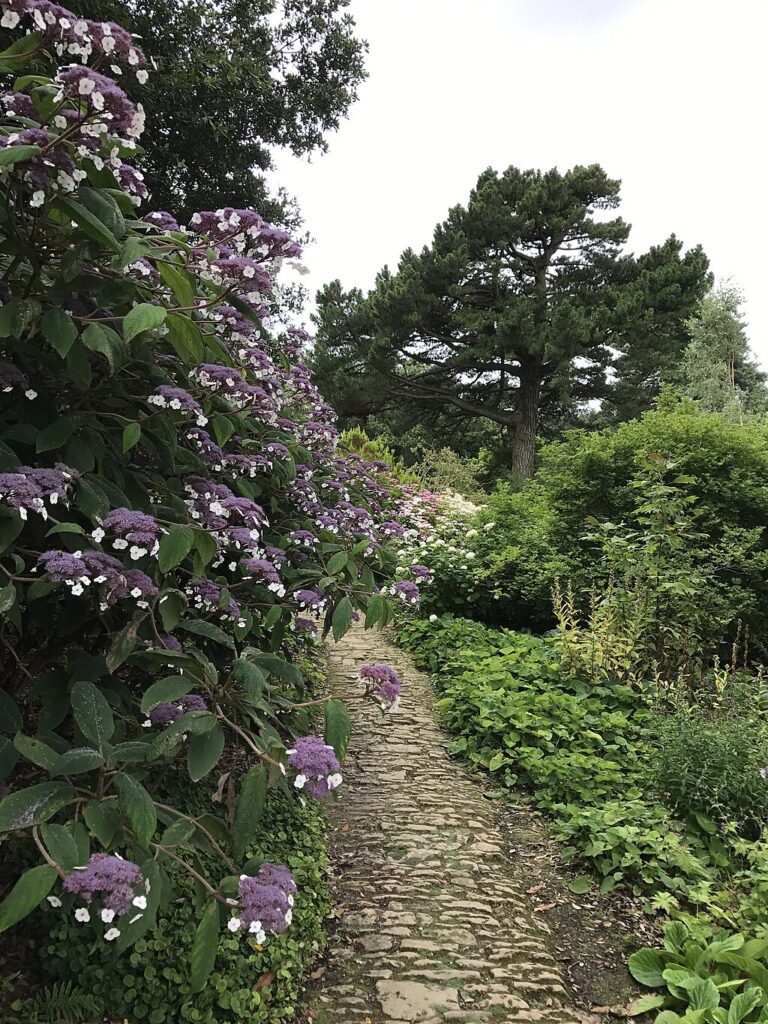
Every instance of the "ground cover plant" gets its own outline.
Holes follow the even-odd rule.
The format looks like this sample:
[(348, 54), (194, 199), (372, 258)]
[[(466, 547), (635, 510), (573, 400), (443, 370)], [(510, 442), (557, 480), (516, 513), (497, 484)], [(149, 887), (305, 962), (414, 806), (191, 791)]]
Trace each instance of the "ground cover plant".
[[(238, 944), (252, 952), (288, 929), (303, 898), (290, 866), (277, 860), (282, 847), (262, 840), (269, 800), (326, 798), (339, 787), (350, 718), (341, 703), (314, 697), (296, 660), (318, 628), (340, 637), (361, 612), (369, 625), (389, 618), (389, 600), (416, 605), (420, 591), (411, 576), (393, 581), (383, 543), (392, 531), (393, 480), (384, 468), (355, 455), (336, 456), (333, 410), (323, 402), (301, 357), (308, 336), (292, 325), (274, 281), (283, 261), (299, 258), (299, 245), (252, 210), (230, 208), (196, 212), (183, 227), (166, 211), (137, 212), (147, 192), (135, 160), (144, 114), (107, 72), (145, 80), (152, 70), (134, 39), (116, 24), (82, 20), (47, 0), (2, 0), (2, 25), (17, 38), (0, 57), (5, 82), (0, 125), (0, 630), (3, 676), (0, 692), (0, 832), (4, 870), (0, 922), (3, 933), (44, 912), (52, 930), (55, 962), (75, 925), (83, 940), (125, 963), (183, 900), (188, 951), (175, 966), (184, 995), (200, 993)], [(215, 783), (219, 804), (191, 811), (166, 792), (169, 775)], [(386, 707), (396, 700), (399, 683), (378, 675), (360, 681), (360, 697)], [(111, 968), (89, 994), (105, 999)], [(144, 990), (136, 1005), (152, 1006), (150, 989)], [(160, 1020), (154, 1006), (135, 1020)], [(324, 713), (324, 726), (310, 717), (317, 704)]]
[[(732, 712), (732, 732), (740, 735), (729, 750), (718, 720), (704, 713), (705, 696), (698, 711), (665, 713), (657, 692), (614, 679), (596, 681), (572, 671), (559, 636), (540, 637), (486, 627), (479, 623), (447, 616), (401, 622), (396, 635), (420, 665), (434, 672), (439, 688), (438, 707), (455, 738), (450, 749), (489, 771), (502, 785), (524, 790), (551, 821), (552, 833), (563, 845), (563, 859), (586, 872), (575, 883), (580, 892), (598, 884), (604, 893), (620, 886), (646, 898), (649, 911), (706, 913), (711, 924), (751, 924), (766, 914), (757, 879), (766, 868), (760, 835), (767, 817), (755, 795), (768, 772), (768, 737), (753, 714)], [(669, 735), (684, 722), (698, 722), (702, 733), (699, 745), (669, 742)], [(720, 805), (714, 803), (706, 786), (719, 779)], [(698, 767), (698, 785), (685, 784), (694, 774)], [(751, 761), (743, 762), (745, 748), (752, 750)], [(741, 686), (740, 673), (727, 686)]]

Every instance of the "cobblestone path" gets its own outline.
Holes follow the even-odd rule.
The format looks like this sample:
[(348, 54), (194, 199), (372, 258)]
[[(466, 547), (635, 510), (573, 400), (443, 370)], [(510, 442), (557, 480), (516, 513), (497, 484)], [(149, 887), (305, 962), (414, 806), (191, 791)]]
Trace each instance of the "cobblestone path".
[(445, 752), (446, 737), (436, 723), (429, 679), (379, 632), (355, 629), (329, 651), (332, 690), (338, 697), (360, 689), (354, 680), (361, 663), (384, 662), (394, 665), (404, 680), (400, 714), (384, 715), (372, 705), (353, 704), (354, 730), (346, 760), (344, 785), (331, 809), (331, 861), (334, 868), (338, 922), (331, 936), (327, 971), (309, 990), (308, 999), (316, 1024), (388, 1024), (460, 1022), (538, 1022), (568, 1024), (576, 1019), (547, 945), (546, 924), (530, 917), (524, 892), (530, 882), (506, 855), (492, 802), (485, 799), (478, 783)]

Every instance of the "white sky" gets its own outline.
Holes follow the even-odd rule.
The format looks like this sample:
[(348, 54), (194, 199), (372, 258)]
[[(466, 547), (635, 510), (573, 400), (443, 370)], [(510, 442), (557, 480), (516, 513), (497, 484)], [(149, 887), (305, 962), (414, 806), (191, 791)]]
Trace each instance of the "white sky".
[(638, 253), (676, 232), (687, 247), (701, 242), (718, 277), (730, 277), (744, 290), (751, 345), (764, 367), (768, 368), (768, 302), (763, 255), (768, 227), (766, 168), (766, 101), (768, 97), (768, 0), (352, 0), (350, 9), (370, 47), (367, 80), (340, 131), (329, 138), (330, 151), (309, 161), (279, 154), (275, 179), (297, 195), (314, 242), (304, 254), (311, 273), (302, 280), (312, 291), (337, 276), (346, 287), (370, 288), (381, 265), (395, 266), (402, 249), (428, 244), (435, 226), (457, 202), (464, 203), (483, 168), (568, 166), (597, 162), (623, 183), (621, 213), (633, 226), (629, 248)]

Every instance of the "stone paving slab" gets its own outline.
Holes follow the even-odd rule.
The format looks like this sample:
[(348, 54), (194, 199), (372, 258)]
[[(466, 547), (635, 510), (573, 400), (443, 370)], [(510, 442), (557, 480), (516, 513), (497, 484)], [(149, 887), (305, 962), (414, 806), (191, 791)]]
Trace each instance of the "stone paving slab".
[(524, 1024), (573, 1024), (578, 1021), (547, 945), (547, 925), (531, 916), (525, 894), (528, 881), (507, 856), (493, 806), (465, 769), (445, 753), (446, 737), (437, 724), (429, 679), (379, 632), (356, 628), (328, 651), (332, 692), (339, 697), (358, 692), (357, 673), (363, 663), (382, 662), (394, 665), (403, 681), (400, 713), (389, 715), (356, 701), (352, 709), (354, 729), (344, 768), (344, 786), (330, 809), (331, 861), (334, 867), (338, 923), (330, 938), (327, 970), (308, 992), (309, 1007), (317, 1024), (423, 1024), (505, 1022)]

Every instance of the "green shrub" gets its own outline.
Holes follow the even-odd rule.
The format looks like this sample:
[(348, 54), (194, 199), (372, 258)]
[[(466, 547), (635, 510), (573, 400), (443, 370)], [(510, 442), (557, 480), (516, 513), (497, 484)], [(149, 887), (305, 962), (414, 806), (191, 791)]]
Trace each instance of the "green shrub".
[(699, 564), (708, 566), (713, 573), (712, 587), (726, 621), (742, 619), (763, 649), (768, 643), (768, 538), (765, 527), (768, 517), (768, 426), (759, 423), (732, 424), (713, 414), (699, 414), (684, 408), (654, 411), (607, 432), (570, 431), (562, 441), (544, 445), (537, 477), (517, 494), (503, 487), (490, 497), (482, 517), (497, 524), (480, 556), (489, 589), (498, 588), (506, 597), (489, 610), (495, 623), (548, 627), (553, 624), (550, 595), (555, 578), (572, 579), (577, 592), (588, 593), (602, 570), (602, 548), (583, 539), (595, 529), (587, 524), (589, 519), (617, 524), (628, 521), (637, 507), (634, 481), (641, 461), (656, 452), (675, 465), (675, 473), (694, 479), (687, 487), (697, 510), (695, 550)]
[[(41, 964), (52, 982), (76, 977), (79, 991), (93, 998), (110, 1018), (128, 1018), (132, 1024), (173, 1024), (190, 1021), (212, 1024), (241, 1021), (257, 1024), (293, 1020), (299, 992), (307, 966), (313, 961), (325, 941), (321, 923), (332, 902), (325, 878), (327, 863), (324, 841), (324, 817), (313, 802), (302, 808), (288, 795), (271, 790), (262, 830), (264, 847), (250, 851), (258, 857), (289, 866), (299, 887), (291, 928), (269, 940), (263, 947), (225, 931), (220, 934), (215, 967), (204, 990), (192, 994), (190, 986), (190, 952), (199, 914), (194, 886), (183, 872), (176, 871), (174, 898), (166, 898), (158, 915), (158, 928), (135, 943), (128, 956), (116, 958), (104, 942), (95, 946), (77, 922), (52, 910), (44, 913), (51, 927)], [(193, 802), (210, 805), (210, 790), (198, 787)], [(267, 984), (255, 989), (260, 979)]]
[(633, 953), (629, 960), (629, 970), (639, 983), (649, 988), (662, 990), (658, 994), (642, 997), (629, 1009), (632, 1016), (658, 1009), (656, 1024), (711, 1022), (722, 1024), (765, 1021), (768, 1013), (768, 938), (746, 938), (740, 933), (720, 933), (708, 942), (680, 921), (666, 927), (662, 949), (645, 948)]
[(760, 771), (768, 766), (768, 736), (764, 725), (753, 718), (700, 710), (659, 717), (657, 723), (659, 742), (655, 760), (656, 784), (666, 803), (679, 815), (698, 814), (723, 822), (742, 822), (754, 838), (768, 820), (768, 779), (761, 776)]

